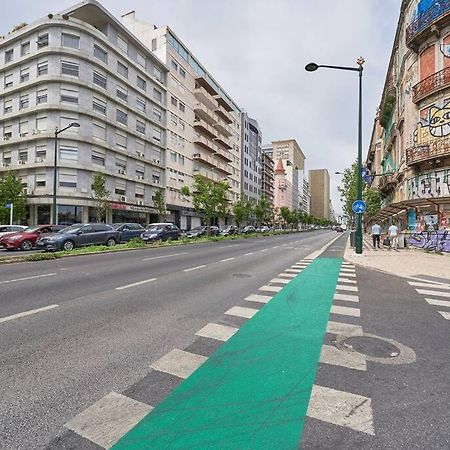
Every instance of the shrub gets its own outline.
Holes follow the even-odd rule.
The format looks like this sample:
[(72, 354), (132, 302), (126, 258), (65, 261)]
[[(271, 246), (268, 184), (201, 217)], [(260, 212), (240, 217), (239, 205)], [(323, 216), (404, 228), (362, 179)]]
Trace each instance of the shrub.
[(196, 238), (189, 238), (185, 236), (184, 236), (180, 238), (181, 243), (186, 244), (190, 243), (191, 242), (196, 240)]
[(25, 261), (35, 261), (52, 260), (57, 259), (61, 256), (59, 254), (55, 253), (39, 252), (41, 253), (37, 253), (31, 254), (26, 256)]
[(215, 236), (210, 236), (209, 239), (209, 241), (215, 242), (219, 241), (219, 237)]
[(145, 243), (142, 238), (131, 238), (126, 244), (126, 248), (140, 248), (145, 247)]

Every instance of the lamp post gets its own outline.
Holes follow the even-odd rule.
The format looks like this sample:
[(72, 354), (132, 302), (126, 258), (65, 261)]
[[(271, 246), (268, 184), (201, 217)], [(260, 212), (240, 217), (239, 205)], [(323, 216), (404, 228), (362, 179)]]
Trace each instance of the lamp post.
[[(339, 70), (352, 71), (358, 72), (359, 76), (359, 92), (358, 101), (359, 105), (358, 110), (358, 154), (357, 163), (358, 167), (357, 171), (358, 175), (357, 180), (357, 200), (362, 200), (362, 178), (361, 174), (362, 164), (362, 79), (364, 58), (360, 57), (356, 60), (358, 67), (335, 66), (331, 65), (319, 65), (315, 63), (310, 63), (305, 66), (305, 70), (309, 72), (315, 71), (319, 68), (326, 68)], [(356, 254), (362, 254), (362, 214), (356, 214), (356, 223), (355, 244)]]
[(57, 167), (58, 145), (58, 135), (64, 131), (72, 127), (80, 127), (80, 123), (72, 122), (66, 127), (60, 130), (56, 126), (54, 136), (54, 165), (53, 169), (54, 174), (53, 185), (53, 204), (52, 219), (52, 223), (56, 225), (58, 220), (57, 217)]

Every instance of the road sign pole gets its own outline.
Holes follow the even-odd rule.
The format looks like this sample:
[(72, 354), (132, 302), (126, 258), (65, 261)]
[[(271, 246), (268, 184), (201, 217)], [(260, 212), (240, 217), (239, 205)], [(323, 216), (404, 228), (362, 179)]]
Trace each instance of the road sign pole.
[[(358, 130), (358, 144), (357, 175), (357, 200), (362, 200), (362, 176), (361, 172), (362, 168), (362, 80), (363, 68), (360, 64), (359, 71), (359, 99)], [(362, 241), (363, 241), (362, 230), (362, 214), (356, 214), (356, 222), (355, 245), (355, 249), (357, 254), (362, 254), (363, 250)]]
[(13, 225), (13, 203), (11, 203), (10, 206), (10, 225)]

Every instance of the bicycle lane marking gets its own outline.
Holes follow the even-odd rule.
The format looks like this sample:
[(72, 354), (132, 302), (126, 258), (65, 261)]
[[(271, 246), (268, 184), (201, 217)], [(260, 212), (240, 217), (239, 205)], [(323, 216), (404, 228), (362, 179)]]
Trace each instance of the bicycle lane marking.
[(342, 258), (318, 258), (306, 268), (233, 336), (226, 342), (202, 365), (149, 414), (122, 438), (113, 448), (117, 449), (162, 448), (204, 448), (225, 445), (229, 448), (289, 448), (297, 448), (301, 436), (312, 388), (314, 382), (326, 327), (340, 270)]

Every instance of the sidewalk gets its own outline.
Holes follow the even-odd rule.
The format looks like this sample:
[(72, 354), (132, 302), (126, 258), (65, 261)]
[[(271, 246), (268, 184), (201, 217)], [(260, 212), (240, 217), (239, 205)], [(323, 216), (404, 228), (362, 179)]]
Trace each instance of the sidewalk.
[(356, 254), (354, 249), (347, 242), (344, 258), (348, 261), (361, 266), (385, 272), (403, 277), (416, 277), (420, 278), (424, 277), (437, 282), (439, 278), (443, 282), (450, 280), (450, 254), (445, 253), (439, 254), (432, 252), (428, 253), (422, 250), (416, 249), (399, 249), (399, 251), (389, 250), (387, 248), (373, 249), (371, 238), (364, 235), (363, 242), (363, 255)]

